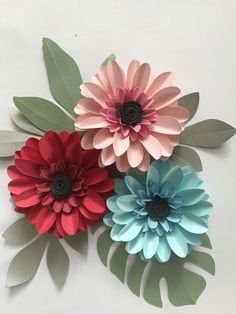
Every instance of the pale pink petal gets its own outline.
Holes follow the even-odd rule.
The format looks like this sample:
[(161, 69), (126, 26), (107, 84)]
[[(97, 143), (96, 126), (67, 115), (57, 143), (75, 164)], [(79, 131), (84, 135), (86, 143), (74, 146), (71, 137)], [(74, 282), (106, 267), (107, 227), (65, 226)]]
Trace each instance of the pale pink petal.
[(97, 132), (97, 130), (89, 130), (91, 131), (87, 131), (82, 137), (81, 140), (81, 144), (82, 148), (86, 149), (90, 149), (94, 148), (93, 145), (93, 141), (94, 137)]
[(156, 93), (162, 89), (163, 89), (171, 85), (173, 81), (174, 76), (173, 73), (169, 72), (165, 72), (156, 77), (155, 79), (150, 86), (146, 92), (149, 97), (153, 97)]
[(94, 99), (90, 98), (82, 98), (76, 106), (74, 110), (76, 114), (80, 115), (84, 113), (90, 112), (94, 114), (99, 114), (99, 112), (101, 109), (101, 107)]
[(120, 67), (115, 61), (111, 60), (110, 60), (107, 65), (107, 72), (110, 82), (112, 89), (114, 93), (116, 92), (117, 88), (124, 88), (124, 79), (121, 68)]
[(92, 78), (92, 83), (94, 83), (99, 86), (103, 89), (106, 90), (105, 85), (104, 87), (103, 83), (100, 78), (98, 74), (95, 74)]
[(151, 129), (156, 132), (166, 134), (171, 134), (175, 135), (176, 134), (180, 134), (182, 130), (182, 126), (181, 125), (175, 118), (167, 116), (159, 116), (154, 124), (151, 125), (150, 128)]
[(112, 164), (116, 161), (116, 157), (114, 152), (113, 147), (111, 144), (110, 146), (103, 149), (102, 150), (101, 155), (100, 153), (101, 159), (101, 163), (102, 161), (103, 166), (107, 166)]
[(116, 166), (118, 170), (118, 171), (122, 172), (126, 172), (130, 167), (127, 157), (126, 153), (124, 154), (123, 155), (116, 158)]
[(189, 118), (189, 112), (185, 108), (178, 106), (168, 106), (158, 111), (158, 114), (168, 116), (170, 116), (174, 118), (180, 122), (184, 122), (188, 120)]
[(145, 63), (141, 65), (136, 72), (133, 81), (133, 87), (139, 87), (141, 91), (145, 91), (145, 89), (148, 83), (150, 76), (150, 65), (146, 63)]
[(138, 141), (134, 141), (136, 142), (131, 142), (129, 147), (127, 151), (127, 155), (128, 161), (131, 167), (135, 168), (136, 167), (142, 162), (143, 158), (143, 149), (144, 151), (142, 144)]
[(114, 134), (110, 133), (109, 129), (105, 128), (103, 128), (98, 131), (94, 137), (93, 142), (93, 144), (94, 148), (98, 149), (102, 149), (106, 147), (111, 145), (113, 142), (113, 138)]
[(140, 141), (146, 149), (154, 159), (159, 159), (161, 156), (161, 147), (160, 143), (155, 137), (150, 134), (150, 135), (145, 138), (141, 139), (139, 139)]
[(172, 154), (173, 150), (173, 146), (167, 135), (165, 135), (158, 133), (154, 133), (153, 131), (152, 135), (156, 138), (157, 138), (161, 145), (161, 155), (165, 157), (170, 157)]
[(143, 154), (144, 152), (143, 157), (143, 159), (141, 163), (140, 164), (137, 168), (141, 171), (143, 172), (147, 171), (148, 168), (150, 164), (150, 156), (146, 149), (144, 149)]
[(111, 83), (110, 85), (109, 79), (107, 73), (107, 67), (103, 66), (98, 69), (97, 74), (100, 80), (104, 87), (104, 90), (106, 90), (107, 94), (111, 94), (112, 92)]
[(133, 84), (133, 80), (136, 72), (138, 69), (140, 65), (139, 61), (135, 60), (133, 60), (129, 65), (127, 73), (127, 85), (130, 89), (131, 88)]
[(168, 135), (168, 137), (170, 141), (174, 147), (178, 145), (180, 141), (179, 136), (180, 135)]
[(85, 83), (83, 83), (80, 88), (81, 88), (82, 93), (85, 97), (92, 98), (97, 102), (103, 107), (106, 108), (106, 100), (108, 100), (108, 96), (106, 92), (99, 86), (93, 83), (89, 82)]
[(177, 99), (177, 98), (180, 93), (180, 89), (176, 87), (172, 86), (160, 90), (154, 97), (154, 102), (153, 107), (157, 110), (159, 110), (167, 106)]
[(127, 150), (129, 146), (130, 142), (129, 137), (123, 137), (120, 133), (116, 132), (114, 136), (113, 144), (113, 148), (116, 156), (120, 156), (124, 154)]
[(75, 125), (78, 129), (82, 130), (98, 128), (101, 128), (109, 126), (109, 124), (103, 116), (94, 116), (90, 115), (89, 117), (84, 118), (83, 116), (79, 116), (76, 120)]

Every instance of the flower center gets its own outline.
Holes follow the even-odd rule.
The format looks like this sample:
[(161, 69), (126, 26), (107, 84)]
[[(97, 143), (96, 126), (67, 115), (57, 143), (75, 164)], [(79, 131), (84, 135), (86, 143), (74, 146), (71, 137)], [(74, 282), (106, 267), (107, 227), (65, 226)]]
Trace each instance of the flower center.
[(170, 211), (170, 206), (169, 208), (168, 200), (165, 198), (160, 198), (160, 197), (156, 195), (151, 201), (147, 202), (146, 209), (149, 215), (150, 219), (157, 221), (161, 220), (165, 218), (169, 215)]
[(119, 117), (120, 117), (121, 121), (123, 124), (135, 126), (136, 125), (141, 121), (142, 115), (143, 113), (142, 108), (140, 104), (134, 101), (130, 101), (130, 102), (125, 103), (119, 107), (117, 112)]
[(59, 174), (59, 175), (56, 176), (51, 184), (50, 189), (51, 187), (51, 192), (55, 198), (61, 199), (59, 198), (64, 198), (70, 194), (71, 192), (71, 188), (72, 184), (71, 180), (67, 177)]

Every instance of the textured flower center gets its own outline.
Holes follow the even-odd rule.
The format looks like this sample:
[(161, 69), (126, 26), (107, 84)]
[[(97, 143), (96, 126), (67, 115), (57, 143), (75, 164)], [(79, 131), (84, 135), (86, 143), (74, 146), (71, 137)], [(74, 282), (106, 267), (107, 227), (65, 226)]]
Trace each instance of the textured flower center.
[(55, 198), (61, 199), (59, 198), (64, 198), (70, 194), (71, 192), (72, 183), (70, 179), (67, 177), (63, 175), (60, 174), (56, 176), (51, 184), (50, 189), (51, 187), (51, 192)]
[(132, 101), (125, 103), (119, 107), (117, 112), (119, 117), (120, 117), (121, 121), (123, 124), (135, 126), (136, 125), (141, 121), (142, 115), (143, 113), (141, 105), (139, 103)]
[(164, 198), (160, 198), (159, 196), (155, 196), (151, 201), (147, 202), (146, 209), (149, 215), (150, 219), (157, 221), (161, 220), (165, 218), (169, 215), (170, 211), (170, 206), (169, 208), (168, 200)]

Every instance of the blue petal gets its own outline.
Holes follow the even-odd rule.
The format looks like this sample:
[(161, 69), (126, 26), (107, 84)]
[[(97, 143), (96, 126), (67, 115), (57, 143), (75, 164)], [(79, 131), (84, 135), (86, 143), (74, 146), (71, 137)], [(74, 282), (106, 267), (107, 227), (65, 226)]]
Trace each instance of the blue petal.
[(185, 175), (184, 175), (183, 179), (180, 185), (177, 187), (178, 191), (186, 190), (189, 189), (193, 189), (200, 188), (202, 181), (195, 173), (189, 173)]
[(159, 172), (157, 168), (155, 166), (155, 162), (153, 162), (148, 169), (147, 173), (146, 182), (146, 189), (148, 194), (150, 195), (150, 192), (152, 185), (156, 185), (154, 186), (159, 187), (160, 178), (159, 177)]
[(148, 259), (152, 258), (155, 254), (157, 250), (159, 243), (159, 236), (154, 232), (149, 231), (149, 232), (146, 233), (145, 236), (143, 243), (143, 253), (145, 258)]
[(166, 219), (171, 222), (177, 223), (178, 222), (182, 219), (177, 215), (171, 213)]
[(168, 171), (173, 167), (173, 163), (169, 160), (163, 161), (159, 160), (155, 160), (152, 164), (156, 167), (157, 170), (158, 168), (159, 174), (160, 181), (161, 181)]
[(134, 213), (132, 212), (124, 212), (120, 211), (120, 212), (115, 213), (112, 218), (112, 220), (116, 223), (121, 225), (125, 225), (129, 223), (134, 217)]
[(131, 192), (131, 193), (135, 195), (139, 195), (140, 190), (141, 191), (146, 192), (143, 190), (145, 190), (138, 180), (137, 181), (134, 177), (127, 175), (127, 177), (126, 175), (124, 179), (126, 184), (126, 185), (128, 188), (130, 192), (128, 194)]
[(172, 198), (175, 194), (175, 192), (172, 184), (171, 183), (165, 182), (165, 183), (161, 185), (160, 189), (160, 193), (159, 194), (161, 198), (170, 198), (168, 197)]
[(116, 241), (120, 241), (119, 234), (123, 227), (124, 226), (115, 224), (112, 228), (110, 234), (112, 240)]
[(141, 251), (143, 247), (143, 241), (145, 234), (146, 233), (140, 232), (137, 237), (130, 241), (126, 243), (126, 251), (130, 254), (135, 254)]
[(167, 241), (165, 236), (161, 237), (160, 236), (159, 244), (156, 255), (156, 257), (158, 261), (163, 263), (169, 260), (169, 259), (171, 255), (171, 249)]
[(209, 214), (212, 209), (213, 205), (209, 202), (203, 200), (193, 205), (188, 206), (184, 206), (183, 209), (184, 212), (187, 213), (193, 214), (199, 217), (202, 216)]
[(158, 222), (153, 220), (149, 218), (148, 217), (148, 222), (149, 228), (154, 229), (158, 226)]
[(208, 227), (206, 223), (204, 222), (198, 217), (194, 215), (190, 214), (184, 214), (181, 219), (181, 221), (179, 224), (181, 227), (188, 231), (192, 233), (199, 234), (205, 233), (208, 229)]
[(120, 194), (118, 195), (130, 194), (130, 192), (126, 185), (124, 180), (119, 178), (115, 178), (114, 181), (115, 181), (115, 185), (114, 189), (115, 193)]
[(110, 212), (103, 217), (103, 221), (107, 226), (111, 227), (115, 224), (114, 223), (112, 219), (113, 214), (114, 213)]
[(139, 233), (141, 230), (143, 226), (143, 222), (142, 220), (134, 219), (128, 223), (120, 232), (119, 235), (120, 241), (125, 241), (125, 242), (133, 240)]
[(120, 211), (119, 207), (117, 206), (116, 201), (119, 196), (115, 195), (116, 196), (111, 196), (111, 197), (107, 199), (106, 204), (109, 210), (113, 212), (114, 213)]
[(208, 225), (209, 215), (207, 215), (199, 217), (199, 219), (201, 219), (204, 223)]
[(200, 245), (202, 242), (202, 235), (196, 234), (191, 233), (187, 231), (180, 227), (179, 228), (179, 229), (185, 238), (187, 242), (188, 243), (192, 245)]
[(192, 168), (188, 166), (184, 166), (186, 167), (182, 167), (183, 174), (185, 175), (193, 172)]
[(137, 201), (137, 197), (133, 195), (121, 195), (123, 196), (119, 196), (116, 200), (116, 203), (117, 205), (122, 211), (129, 212), (133, 211), (137, 206), (136, 199)]
[(165, 219), (161, 221), (160, 222), (160, 223), (164, 230), (167, 232), (170, 230), (169, 224), (167, 220)]
[(166, 238), (168, 243), (170, 247), (176, 255), (183, 258), (183, 257), (187, 256), (188, 252), (188, 248), (186, 240), (182, 234), (177, 227), (171, 232), (170, 233), (166, 233)]
[(183, 202), (183, 205), (192, 205), (200, 201), (204, 197), (205, 193), (205, 191), (201, 189), (189, 189), (177, 193), (176, 196), (182, 198)]
[(183, 173), (180, 167), (176, 166), (175, 166), (172, 168), (166, 173), (161, 182), (162, 184), (167, 183), (171, 183), (174, 187), (178, 186), (181, 182), (183, 178)]

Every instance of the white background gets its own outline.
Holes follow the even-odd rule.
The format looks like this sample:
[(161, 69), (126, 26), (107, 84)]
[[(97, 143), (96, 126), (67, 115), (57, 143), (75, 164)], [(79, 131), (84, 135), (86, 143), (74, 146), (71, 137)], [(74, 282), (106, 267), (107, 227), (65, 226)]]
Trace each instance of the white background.
[[(0, 129), (13, 129), (9, 116), (9, 109), (12, 104), (12, 96), (38, 96), (51, 99), (41, 49), (41, 38), (48, 37), (53, 39), (78, 61), (84, 79), (88, 80), (104, 58), (112, 52), (116, 53), (118, 61), (125, 67), (133, 57), (150, 63), (157, 72), (171, 70), (176, 74), (176, 85), (180, 87), (184, 94), (194, 91), (199, 91), (201, 97), (200, 106), (197, 114), (192, 121), (196, 122), (208, 118), (218, 118), (235, 125), (236, 119), (236, 95), (235, 91), (236, 63), (236, 39), (235, 35), (236, 23), (236, 0), (106, 0), (93, 1), (89, 0), (0, 0)], [(54, 314), (133, 313), (137, 314), (150, 313), (197, 314), (218, 313), (231, 314), (235, 313), (236, 252), (235, 248), (236, 230), (236, 211), (235, 198), (236, 176), (236, 137), (220, 149), (198, 150), (204, 165), (204, 171), (201, 175), (205, 181), (214, 209), (211, 216), (209, 232), (214, 249), (213, 253), (216, 264), (216, 277), (200, 272), (207, 278), (207, 286), (196, 306), (176, 308), (170, 304), (164, 292), (164, 308), (160, 310), (137, 298), (110, 273), (101, 263), (97, 256), (94, 241), (90, 240), (88, 260), (80, 260), (74, 250), (69, 250), (71, 261), (71, 267), (67, 282), (62, 292), (58, 291), (53, 284), (43, 260), (37, 275), (29, 285), (11, 290), (5, 288), (5, 277), (9, 261), (20, 248), (7, 245), (1, 239), (0, 244), (0, 314)], [(0, 161), (0, 233), (17, 218), (10, 205), (7, 183), (6, 167), (13, 161)]]

